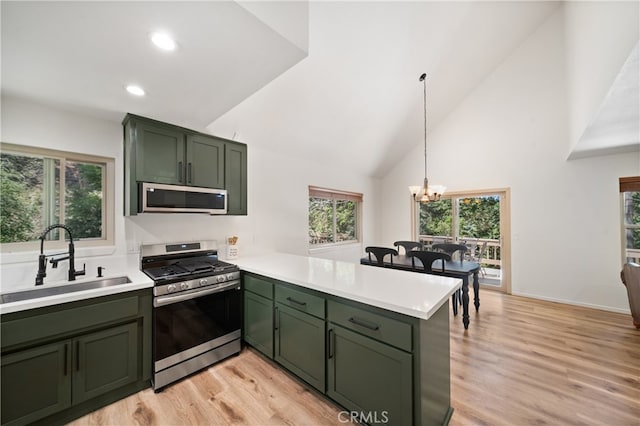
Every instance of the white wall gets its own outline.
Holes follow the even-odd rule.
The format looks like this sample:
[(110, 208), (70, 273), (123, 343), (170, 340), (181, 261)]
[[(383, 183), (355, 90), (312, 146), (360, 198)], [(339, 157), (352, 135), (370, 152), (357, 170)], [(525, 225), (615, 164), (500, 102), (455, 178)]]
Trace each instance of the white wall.
[(565, 4), (564, 23), (565, 27), (566, 65), (568, 81), (566, 90), (570, 107), (569, 111), (570, 133), (567, 150), (573, 149), (589, 124), (594, 118), (620, 70), (639, 38), (640, 20), (640, 3), (627, 1), (619, 2), (612, 1), (602, 2), (570, 1)]
[[(203, 239), (216, 239), (221, 250), (227, 235), (238, 235), (241, 256), (273, 250), (302, 255), (308, 255), (308, 184), (363, 193), (365, 201), (363, 219), (363, 235), (371, 235), (374, 227), (373, 207), (375, 198), (371, 179), (343, 170), (332, 170), (330, 165), (319, 164), (313, 159), (292, 158), (283, 153), (271, 152), (260, 147), (260, 141), (241, 141), (248, 144), (248, 216), (221, 216), (169, 214), (152, 214), (124, 217), (122, 213), (123, 193), (123, 148), (121, 123), (108, 121), (35, 103), (31, 101), (4, 96), (2, 100), (2, 142), (44, 147), (115, 158), (116, 216), (115, 248), (100, 253), (118, 256), (137, 251), (140, 244)], [(363, 251), (361, 243), (332, 250), (317, 252), (316, 256), (355, 261)], [(11, 255), (3, 255), (2, 264), (13, 263)], [(79, 249), (77, 255), (80, 263), (87, 252)], [(38, 256), (34, 253), (32, 257), (35, 265)]]
[[(445, 184), (451, 191), (510, 187), (511, 191), (512, 271), (512, 293), (540, 298), (628, 312), (626, 292), (620, 281), (621, 258), (618, 177), (640, 174), (640, 157), (637, 153), (593, 158), (568, 162), (566, 158), (572, 131), (571, 110), (568, 95), (571, 75), (567, 76), (567, 53), (565, 39), (565, 10), (560, 9), (517, 49), (429, 135), (429, 177), (431, 182)], [(410, 236), (409, 222), (410, 212), (406, 185), (419, 183), (422, 172), (422, 147), (418, 145), (382, 182), (385, 202), (380, 204), (383, 241), (387, 243)], [(596, 60), (610, 61), (603, 52)]]

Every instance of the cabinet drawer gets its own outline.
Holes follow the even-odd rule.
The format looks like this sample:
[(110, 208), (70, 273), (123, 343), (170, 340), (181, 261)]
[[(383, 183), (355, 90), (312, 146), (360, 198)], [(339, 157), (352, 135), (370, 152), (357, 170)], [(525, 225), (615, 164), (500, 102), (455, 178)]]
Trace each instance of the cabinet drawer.
[(29, 316), (18, 319), (3, 319), (1, 326), (3, 348), (35, 340), (47, 338), (68, 333), (76, 332), (81, 329), (131, 318), (137, 316), (139, 311), (139, 296), (120, 296), (115, 300), (110, 297), (104, 301), (94, 302), (102, 299), (94, 299), (79, 302), (72, 306), (64, 305), (57, 306), (52, 310), (47, 309), (28, 311)]
[(320, 318), (324, 319), (325, 315), (325, 302), (324, 298), (309, 293), (278, 285), (275, 289), (275, 298), (277, 302), (303, 312), (305, 312)]
[(341, 325), (346, 328), (389, 344), (409, 352), (412, 350), (412, 326), (409, 324), (370, 311), (347, 305), (329, 299), (328, 304), (328, 321)]
[(243, 278), (245, 290), (249, 291), (267, 298), (271, 300), (273, 299), (273, 286), (272, 282), (264, 278), (257, 276), (253, 275), (245, 274)]

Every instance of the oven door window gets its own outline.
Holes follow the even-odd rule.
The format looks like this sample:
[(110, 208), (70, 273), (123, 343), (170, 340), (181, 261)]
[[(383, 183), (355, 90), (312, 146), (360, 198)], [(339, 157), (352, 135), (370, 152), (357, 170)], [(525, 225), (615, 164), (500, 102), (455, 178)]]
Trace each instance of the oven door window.
[(158, 361), (223, 336), (231, 332), (239, 330), (241, 326), (241, 291), (234, 289), (154, 308), (154, 361)]

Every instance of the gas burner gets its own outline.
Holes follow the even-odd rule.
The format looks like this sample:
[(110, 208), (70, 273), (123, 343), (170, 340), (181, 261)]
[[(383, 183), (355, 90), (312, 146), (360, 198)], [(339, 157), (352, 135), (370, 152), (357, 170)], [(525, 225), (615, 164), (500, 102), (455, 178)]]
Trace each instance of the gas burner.
[(215, 242), (205, 242), (142, 246), (141, 255), (142, 271), (155, 281), (154, 293), (156, 296), (181, 291), (193, 290), (199, 287), (210, 286), (238, 280), (240, 277), (239, 268), (235, 265), (218, 260), (217, 250), (215, 248)]

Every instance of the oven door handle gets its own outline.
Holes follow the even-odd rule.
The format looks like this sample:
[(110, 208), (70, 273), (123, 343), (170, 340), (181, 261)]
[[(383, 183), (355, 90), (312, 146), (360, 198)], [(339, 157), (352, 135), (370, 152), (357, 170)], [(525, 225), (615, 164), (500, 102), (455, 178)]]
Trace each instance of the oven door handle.
[(239, 281), (233, 281), (214, 288), (204, 289), (200, 289), (185, 293), (167, 296), (155, 297), (153, 301), (153, 306), (158, 307), (192, 299), (216, 293), (234, 288), (240, 289), (240, 285)]

